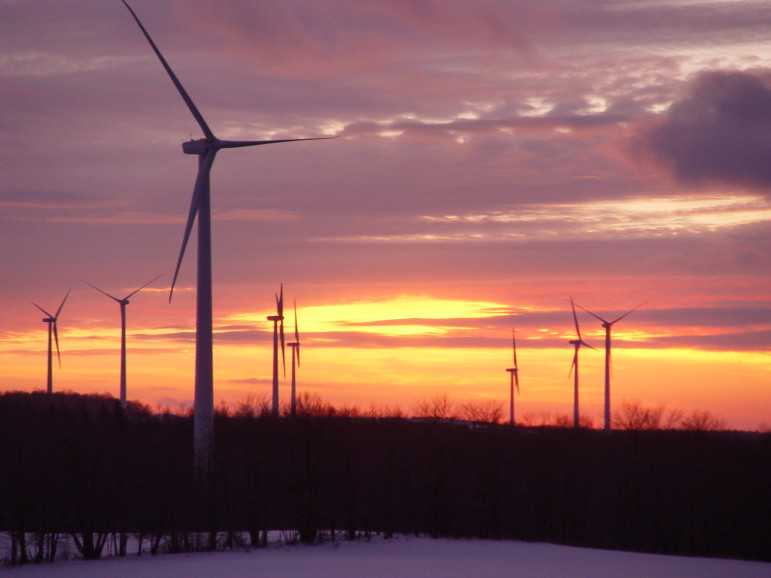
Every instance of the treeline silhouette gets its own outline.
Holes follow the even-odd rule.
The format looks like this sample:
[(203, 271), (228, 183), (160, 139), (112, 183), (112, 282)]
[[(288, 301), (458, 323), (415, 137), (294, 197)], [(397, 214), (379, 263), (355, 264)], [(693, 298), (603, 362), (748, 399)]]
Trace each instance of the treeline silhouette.
[(50, 397), (41, 392), (0, 394), (0, 529), (11, 538), (7, 564), (55, 560), (61, 536), (69, 536), (83, 558), (100, 558), (109, 546), (113, 554), (125, 555), (129, 536), (146, 552), (265, 546), (267, 530), (282, 530), (304, 542), (341, 537), (352, 539), (363, 535), (404, 533), (446, 537), (543, 541), (580, 546), (674, 554), (771, 560), (769, 522), (771, 518), (771, 434), (754, 432), (633, 430), (606, 432), (582, 428), (520, 427), (434, 418), (413, 419), (340, 416), (330, 405), (306, 403), (297, 418), (271, 418), (247, 403), (239, 411), (220, 411), (215, 418), (215, 447), (212, 484), (195, 483), (192, 465), (192, 420), (188, 417), (153, 414), (148, 407), (131, 402), (125, 411), (109, 396), (55, 394)]

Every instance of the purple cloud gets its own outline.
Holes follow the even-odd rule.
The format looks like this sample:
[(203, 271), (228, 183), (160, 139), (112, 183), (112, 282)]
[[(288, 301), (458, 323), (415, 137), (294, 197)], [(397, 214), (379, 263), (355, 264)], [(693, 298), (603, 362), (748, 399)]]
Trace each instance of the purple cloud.
[(648, 128), (639, 138), (638, 146), (659, 164), (665, 166), (680, 183), (695, 185), (728, 184), (766, 191), (771, 183), (771, 71), (765, 70), (756, 73), (744, 71), (710, 71), (699, 74), (690, 85), (687, 96), (671, 105), (664, 119)]

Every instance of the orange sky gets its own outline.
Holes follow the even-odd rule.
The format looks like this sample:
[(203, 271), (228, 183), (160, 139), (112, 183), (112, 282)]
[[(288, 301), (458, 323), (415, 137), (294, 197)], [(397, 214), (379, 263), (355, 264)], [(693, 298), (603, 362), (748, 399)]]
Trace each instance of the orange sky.
[[(510, 333), (503, 325), (506, 321), (519, 322), (518, 341), (521, 393), (515, 400), (516, 417), (543, 413), (572, 415), (572, 379), (568, 375), (573, 349), (567, 342), (573, 338), (569, 303), (555, 303), (554, 311), (541, 311), (536, 307), (510, 315), (500, 315), (512, 305), (493, 301), (467, 301), (403, 295), (391, 300), (354, 301), (298, 307), (303, 362), (298, 371), (299, 390), (316, 394), (336, 405), (398, 407), (409, 414), (421, 400), (443, 394), (458, 402), (498, 400), (508, 413), (508, 375), (504, 370), (511, 366)], [(707, 351), (690, 348), (636, 347), (635, 342), (652, 344), (669, 330), (648, 325), (644, 309), (631, 314), (616, 326), (612, 386), (613, 403), (634, 399), (651, 406), (664, 404), (670, 409), (706, 409), (725, 419), (731, 427), (753, 430), (768, 424), (768, 400), (767, 385), (771, 376), (771, 354), (753, 351)], [(192, 404), (194, 345), (190, 338), (169, 337), (169, 329), (142, 325), (176, 306), (163, 304), (166, 295), (160, 290), (148, 290), (129, 305), (129, 398), (175, 409)], [(272, 348), (268, 308), (248, 312), (232, 314), (220, 320), (224, 338), (215, 340), (215, 400), (237, 403), (251, 394), (269, 395)], [(55, 372), (55, 389), (118, 394), (118, 306), (104, 298), (89, 312), (98, 320), (90, 327), (72, 330), (64, 309), (61, 323), (62, 369)], [(2, 353), (8, 363), (3, 375), (5, 389), (41, 389), (45, 382), (45, 324), (4, 341)], [(602, 328), (587, 313), (580, 316), (583, 338), (599, 351), (580, 351), (581, 408), (599, 427), (602, 419), (604, 364)], [(541, 313), (555, 316), (555, 325), (529, 324), (528, 319)], [(289, 312), (285, 328), (288, 342), (293, 337), (293, 321)], [(281, 384), (282, 403), (288, 401), (289, 380)], [(86, 291), (79, 288), (72, 301), (70, 316), (83, 307), (76, 304), (75, 296)], [(247, 339), (232, 332), (236, 324), (247, 332)], [(287, 348), (287, 363), (291, 362), (291, 351)]]

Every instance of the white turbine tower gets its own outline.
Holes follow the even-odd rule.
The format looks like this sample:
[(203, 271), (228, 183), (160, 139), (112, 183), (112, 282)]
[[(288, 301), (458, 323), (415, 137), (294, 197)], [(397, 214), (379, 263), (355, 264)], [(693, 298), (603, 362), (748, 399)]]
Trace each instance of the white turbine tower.
[(279, 417), (279, 386), (278, 363), (278, 344), (280, 339), (282, 360), (284, 367), (284, 377), (286, 373), (285, 359), (284, 323), (283, 308), (283, 284), (280, 285), (280, 293), (275, 295), (276, 299), (277, 314), (267, 317), (268, 320), (273, 322), (273, 345), (272, 398), (272, 413), (274, 417)]
[(217, 152), (222, 149), (246, 147), (287, 142), (310, 140), (320, 140), (333, 137), (251, 141), (231, 141), (221, 140), (216, 137), (137, 16), (126, 0), (121, 0), (129, 11), (204, 134), (204, 138), (184, 142), (182, 146), (184, 153), (198, 156), (198, 169), (181, 248), (171, 286), (170, 301), (194, 221), (198, 216), (198, 236), (195, 389), (194, 404), (194, 464), (198, 479), (208, 479), (211, 469), (213, 437), (213, 356), (211, 242), (210, 173)]
[(48, 324), (48, 340), (47, 363), (47, 393), (50, 397), (53, 392), (53, 382), (52, 345), (52, 336), (55, 342), (58, 361), (61, 369), (61, 362), (58, 337), (58, 329), (57, 325), (59, 315), (71, 291), (68, 290), (54, 316), (33, 302), (32, 304), (47, 316), (42, 321)]
[(573, 373), (574, 381), (574, 406), (573, 427), (578, 429), (579, 425), (579, 350), (581, 346), (585, 346), (595, 350), (596, 349), (584, 341), (581, 336), (574, 303), (571, 295), (570, 300), (577, 338), (568, 342), (574, 346), (574, 355), (570, 372)]
[(513, 367), (506, 369), (507, 372), (510, 373), (510, 425), (514, 426), (514, 389), (516, 384), (517, 393), (519, 393), (519, 389), (518, 370), (516, 350), (515, 330), (512, 327), (512, 338), (513, 360)]
[(106, 292), (81, 278), (80, 280), (101, 293), (118, 303), (120, 308), (121, 322), (121, 347), (120, 370), (120, 402), (121, 406), (125, 411), (126, 405), (126, 312), (126, 307), (129, 303), (129, 299), (151, 283), (161, 277), (160, 274), (143, 285), (127, 295), (122, 300)]
[(602, 326), (605, 330), (605, 377), (604, 400), (604, 430), (610, 430), (611, 426), (610, 389), (611, 359), (611, 329), (613, 325), (643, 305), (643, 303), (640, 304), (612, 321), (608, 321), (596, 314), (577, 304), (576, 305), (602, 322)]
[(300, 368), (300, 346), (301, 346), (297, 321), (297, 315), (296, 300), (294, 300), (294, 313), (295, 335), (295, 342), (288, 342), (287, 345), (291, 347), (292, 351), (291, 386), (291, 416), (296, 418), (296, 368)]

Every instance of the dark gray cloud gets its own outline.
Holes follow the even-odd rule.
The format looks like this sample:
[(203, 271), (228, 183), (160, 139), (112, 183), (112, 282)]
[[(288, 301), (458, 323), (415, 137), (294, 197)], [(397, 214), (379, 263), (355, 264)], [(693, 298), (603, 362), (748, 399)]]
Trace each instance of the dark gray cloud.
[(710, 71), (699, 74), (690, 85), (686, 96), (672, 105), (662, 121), (645, 130), (637, 144), (660, 164), (668, 168), (676, 179), (682, 183), (698, 185), (723, 184), (737, 185), (767, 191), (771, 183), (771, 69), (757, 72), (723, 71)]

